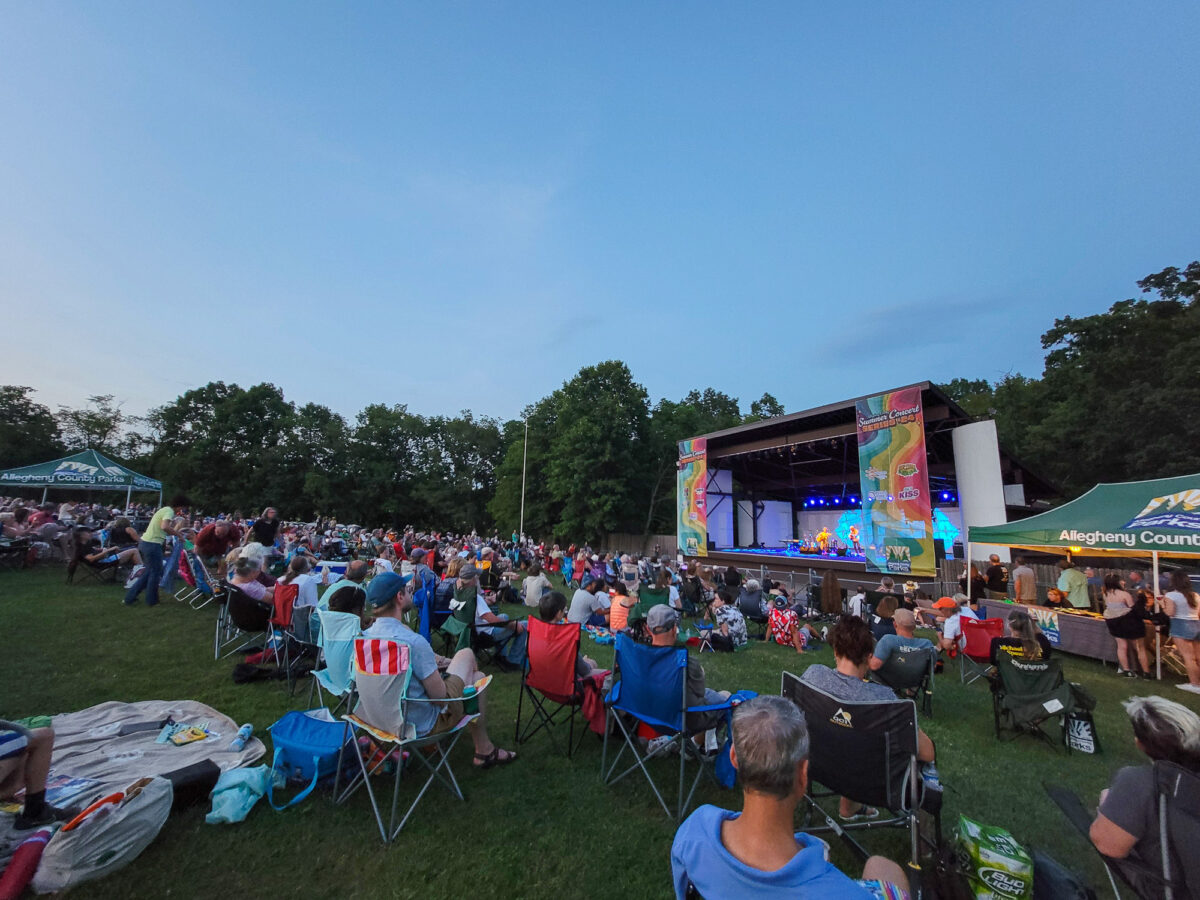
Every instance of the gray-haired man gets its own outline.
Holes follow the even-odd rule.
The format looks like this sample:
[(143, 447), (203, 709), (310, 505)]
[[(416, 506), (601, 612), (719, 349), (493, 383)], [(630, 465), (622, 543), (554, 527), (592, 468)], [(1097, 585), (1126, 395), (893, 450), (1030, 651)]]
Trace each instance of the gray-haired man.
[(680, 826), (672, 846), (671, 861), (675, 895), (682, 900), (691, 884), (703, 897), (820, 897), (824, 900), (862, 900), (895, 895), (895, 889), (908, 890), (907, 880), (900, 866), (882, 857), (868, 858), (860, 882), (851, 880), (825, 859), (825, 844), (813, 836), (792, 831), (795, 812), (807, 789), (809, 738), (802, 714), (792, 702), (779, 696), (760, 696), (738, 706), (733, 713), (731, 761), (738, 771), (744, 797), (741, 814), (709, 805), (701, 806)]

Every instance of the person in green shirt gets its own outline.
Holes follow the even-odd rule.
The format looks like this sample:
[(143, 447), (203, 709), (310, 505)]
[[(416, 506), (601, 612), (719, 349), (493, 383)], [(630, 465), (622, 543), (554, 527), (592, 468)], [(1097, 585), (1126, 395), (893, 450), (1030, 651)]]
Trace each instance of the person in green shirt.
[(1067, 602), (1070, 606), (1079, 609), (1088, 609), (1091, 605), (1088, 590), (1087, 578), (1068, 558), (1059, 562), (1060, 575), (1057, 582), (1057, 588), (1066, 594)]
[(171, 505), (160, 508), (153, 515), (139, 542), (139, 553), (145, 567), (139, 576), (129, 588), (124, 599), (126, 606), (135, 604), (143, 590), (146, 592), (146, 602), (148, 606), (157, 605), (159, 588), (164, 566), (164, 544), (166, 536), (175, 534), (174, 521), (176, 508), (191, 506), (187, 496), (178, 495), (171, 500)]

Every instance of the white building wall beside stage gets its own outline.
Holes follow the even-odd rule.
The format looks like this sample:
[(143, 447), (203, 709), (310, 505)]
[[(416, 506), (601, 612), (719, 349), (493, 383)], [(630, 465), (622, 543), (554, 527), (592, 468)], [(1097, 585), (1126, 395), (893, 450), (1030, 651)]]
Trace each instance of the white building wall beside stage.
[[(786, 540), (792, 538), (792, 503), (784, 501), (758, 501), (757, 543), (760, 547), (771, 549), (783, 549)], [(737, 503), (738, 522), (737, 531), (737, 545), (744, 548), (753, 545), (755, 536), (752, 501), (744, 500)]]

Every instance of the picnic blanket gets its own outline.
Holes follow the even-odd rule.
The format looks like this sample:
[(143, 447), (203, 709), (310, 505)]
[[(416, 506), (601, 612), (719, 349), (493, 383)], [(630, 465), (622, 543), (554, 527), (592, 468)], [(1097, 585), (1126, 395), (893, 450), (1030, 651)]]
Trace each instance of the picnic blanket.
[[(55, 740), (51, 766), (54, 773), (106, 782), (130, 782), (138, 778), (166, 774), (208, 758), (223, 771), (249, 765), (265, 754), (265, 745), (257, 738), (252, 738), (240, 753), (227, 750), (237, 732), (238, 724), (211, 707), (191, 700), (155, 700), (130, 703), (111, 701), (76, 712), (53, 716)], [(168, 717), (179, 723), (205, 725), (211, 733), (209, 738), (180, 746), (156, 743), (157, 729), (121, 735), (122, 725), (162, 721)]]

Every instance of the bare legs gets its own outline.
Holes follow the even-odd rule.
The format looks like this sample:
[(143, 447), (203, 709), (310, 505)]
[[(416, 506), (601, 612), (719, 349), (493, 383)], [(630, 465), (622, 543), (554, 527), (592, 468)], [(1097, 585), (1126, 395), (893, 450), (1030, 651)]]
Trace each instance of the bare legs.
[[(487, 693), (478, 698), (480, 715), (469, 727), (477, 756), (486, 756), (496, 748), (488, 733), (486, 726)], [(454, 654), (446, 673), (459, 676), (463, 681), (464, 685), (471, 684), (483, 677), (477, 667), (477, 661), (472, 650), (464, 649)], [(509, 751), (500, 750), (502, 755)]]

